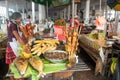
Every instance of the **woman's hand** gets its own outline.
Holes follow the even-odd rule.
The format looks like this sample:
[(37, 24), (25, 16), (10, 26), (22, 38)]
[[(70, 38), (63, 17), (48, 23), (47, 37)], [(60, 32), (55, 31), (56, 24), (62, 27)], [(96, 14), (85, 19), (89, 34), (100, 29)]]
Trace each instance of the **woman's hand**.
[(24, 41), (20, 36), (16, 30), (14, 30), (13, 33), (15, 37), (18, 41), (20, 44), (25, 45), (25, 42)]

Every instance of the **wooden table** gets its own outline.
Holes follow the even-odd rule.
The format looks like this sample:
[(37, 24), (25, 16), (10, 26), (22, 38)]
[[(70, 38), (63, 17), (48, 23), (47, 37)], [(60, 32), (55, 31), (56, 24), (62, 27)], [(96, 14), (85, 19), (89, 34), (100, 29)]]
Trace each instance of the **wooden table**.
[[(68, 70), (62, 70), (63, 71), (53, 72), (46, 75), (44, 78), (41, 78), (41, 80), (47, 80), (46, 78), (48, 78), (48, 80), (50, 79), (51, 80), (52, 77), (52, 80), (58, 80), (58, 79), (61, 80), (65, 78), (66, 79), (66, 78), (70, 78), (70, 80), (74, 80), (75, 77), (78, 77), (76, 76), (76, 72), (78, 72), (78, 71), (87, 71), (92, 69), (90, 69), (87, 65), (82, 59), (78, 58), (78, 63), (76, 63), (73, 67), (74, 68), (68, 69)], [(6, 77), (13, 76), (13, 73), (10, 73), (6, 75)], [(63, 77), (63, 76), (65, 76)], [(68, 74), (67, 73), (68, 73)], [(67, 74), (67, 75), (66, 74)], [(30, 80), (31, 80), (31, 79)]]
[[(53, 79), (51, 80), (57, 80), (54, 78), (61, 79), (62, 79), (62, 75), (63, 77), (66, 73), (70, 73), (71, 75), (71, 76), (66, 77), (71, 79), (68, 80), (74, 80), (74, 78), (78, 77), (76, 76), (76, 72), (83, 71), (87, 71), (91, 70), (84, 61), (80, 58), (78, 58), (78, 63), (75, 64), (73, 68), (66, 70), (61, 71), (57, 73), (58, 74), (58, 77), (57, 75), (56, 77), (56, 73), (51, 73), (53, 74), (52, 77)], [(72, 73), (73, 74), (71, 74), (71, 73)], [(59, 74), (60, 74), (61, 75), (59, 75)]]
[[(103, 75), (105, 74), (105, 72), (107, 61), (108, 54), (111, 52), (111, 45), (106, 45), (104, 41), (102, 42), (98, 40), (95, 40), (89, 37), (89, 35), (88, 35), (83, 34), (79, 36), (79, 40), (80, 48), (84, 49), (91, 58), (96, 64), (95, 71), (95, 75), (99, 74), (99, 73)], [(100, 55), (100, 48), (104, 49), (103, 50), (103, 52), (104, 56), (102, 58)], [(101, 59), (104, 58), (104, 61)]]

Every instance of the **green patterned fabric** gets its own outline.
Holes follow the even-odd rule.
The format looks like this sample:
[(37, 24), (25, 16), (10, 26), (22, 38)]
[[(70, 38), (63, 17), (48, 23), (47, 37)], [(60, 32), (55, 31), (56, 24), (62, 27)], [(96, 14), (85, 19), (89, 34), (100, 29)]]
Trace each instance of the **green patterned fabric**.
[(47, 6), (47, 3), (49, 7), (52, 3), (52, 0), (31, 0), (34, 2), (40, 4)]
[[(51, 5), (56, 6), (65, 5), (69, 3), (70, 3), (71, 0), (32, 0), (33, 2), (47, 6), (47, 5), (50, 6)], [(30, 0), (28, 0), (28, 1), (29, 1)]]

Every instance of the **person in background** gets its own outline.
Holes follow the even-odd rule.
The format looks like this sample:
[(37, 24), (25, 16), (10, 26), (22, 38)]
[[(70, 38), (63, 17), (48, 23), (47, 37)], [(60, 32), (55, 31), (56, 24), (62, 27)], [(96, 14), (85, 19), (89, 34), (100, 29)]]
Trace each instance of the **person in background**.
[[(80, 25), (79, 20), (77, 15), (75, 15), (74, 18), (74, 25), (75, 27), (79, 27)], [(70, 23), (72, 27), (72, 18), (70, 18)]]
[[(8, 41), (6, 51), (6, 64), (9, 64), (9, 66), (18, 55), (19, 54), (15, 53), (15, 51), (18, 47), (20, 44), (25, 45), (26, 43), (25, 39), (21, 32), (19, 27), (21, 23), (22, 19), (22, 15), (18, 12), (14, 12), (11, 17), (10, 22), (9, 20), (9, 24), (7, 24), (7, 29), (8, 37)], [(15, 80), (14, 77), (10, 77), (10, 80)], [(20, 80), (25, 80), (23, 79), (17, 79)], [(14, 45), (15, 44), (17, 44), (17, 46), (15, 46)], [(13, 49), (13, 45), (14, 46), (14, 47)]]
[(31, 22), (31, 17), (32, 16), (28, 15), (26, 20), (26, 24), (30, 24)]

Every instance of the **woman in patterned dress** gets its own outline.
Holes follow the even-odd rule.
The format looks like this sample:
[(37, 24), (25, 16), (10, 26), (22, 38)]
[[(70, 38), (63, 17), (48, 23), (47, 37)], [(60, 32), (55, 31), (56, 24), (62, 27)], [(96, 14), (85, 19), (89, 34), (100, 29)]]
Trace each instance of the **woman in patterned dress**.
[[(10, 44), (10, 43), (14, 43), (14, 41), (18, 42), (18, 43), (23, 45), (27, 43), (23, 40), (25, 39), (23, 38), (19, 29), (20, 23), (21, 25), (22, 18), (21, 14), (18, 12), (14, 12), (11, 17), (11, 22), (10, 20), (7, 24), (7, 30), (8, 34), (7, 32), (8, 36), (8, 41), (6, 51), (6, 64), (9, 64), (10, 65), (17, 56), (14, 52), (14, 51), (11, 45)], [(10, 80), (16, 80), (12, 77), (10, 77)], [(17, 79), (20, 80), (24, 80), (22, 79)]]

